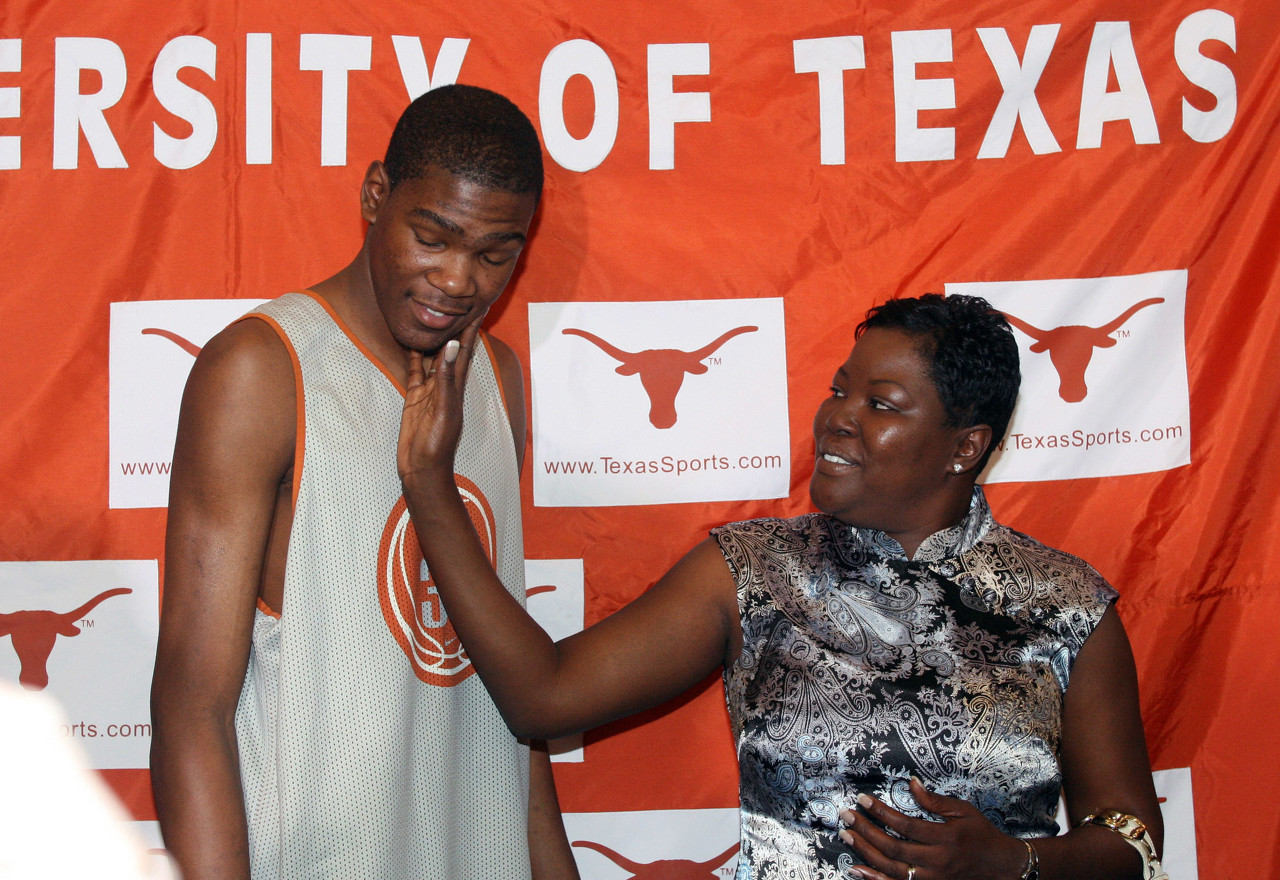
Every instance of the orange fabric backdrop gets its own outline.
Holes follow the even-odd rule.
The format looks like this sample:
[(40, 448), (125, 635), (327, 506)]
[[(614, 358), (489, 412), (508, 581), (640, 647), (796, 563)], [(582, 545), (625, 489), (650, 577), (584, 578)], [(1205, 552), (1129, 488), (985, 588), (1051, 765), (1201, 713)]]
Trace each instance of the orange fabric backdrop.
[[(390, 126), (407, 99), (391, 36), (417, 35), (432, 70), (442, 38), (470, 38), (459, 80), (502, 90), (539, 124), (539, 75), (548, 53), (567, 40), (589, 39), (608, 55), (619, 79), (617, 140), (597, 167), (573, 172), (548, 159), (548, 187), (526, 260), (490, 327), (529, 362), (528, 302), (784, 298), (791, 426), (791, 495), (784, 500), (572, 509), (535, 507), (526, 464), (526, 553), (532, 558), (583, 558), (589, 623), (636, 596), (712, 526), (728, 520), (808, 510), (809, 420), (866, 307), (891, 295), (939, 291), (949, 282), (1102, 277), (1187, 269), (1186, 353), (1191, 412), (1191, 464), (1150, 474), (991, 485), (988, 495), (1000, 520), (1086, 558), (1116, 585), (1138, 662), (1154, 768), (1192, 768), (1201, 877), (1266, 877), (1280, 873), (1280, 836), (1271, 791), (1280, 786), (1272, 734), (1280, 715), (1272, 690), (1280, 665), (1271, 623), (1280, 617), (1280, 477), (1273, 343), (1280, 318), (1280, 9), (1266, 0), (1099, 0), (1059, 5), (940, 1), (865, 4), (742, 2), (600, 4), (569, 0), (427, 6), (398, 0), (371, 5), (330, 2), (93, 4), (16, 0), (0, 11), (0, 40), (20, 40), (20, 64), (0, 64), (0, 89), (20, 89), (20, 113), (0, 117), (0, 137), (20, 137), (20, 167), (0, 168), (3, 345), (1, 349), (0, 560), (160, 559), (165, 511), (108, 507), (108, 321), (111, 302), (268, 297), (318, 281), (346, 263), (363, 235), (355, 194), (367, 161), (381, 156)], [(566, 811), (735, 807), (736, 778), (722, 695), (714, 681), (678, 704), (588, 735), (585, 763), (556, 766)], [(56, 39), (98, 37), (121, 47), (127, 75), (123, 96), (103, 113), (129, 167), (107, 169), (81, 135), (76, 168), (54, 167)], [(1019, 125), (1004, 157), (976, 157), (1003, 91), (976, 29), (1003, 28), (1021, 56), (1033, 24), (1062, 24), (1035, 96), (1061, 150), (1036, 155)], [(1077, 146), (1085, 66), (1097, 22), (1127, 22), (1160, 138), (1139, 144), (1128, 121), (1106, 122), (1098, 148)], [(894, 33), (948, 28), (954, 60), (921, 65), (917, 77), (954, 80), (955, 108), (922, 111), (919, 126), (954, 129), (954, 159), (908, 162), (895, 159)], [(207, 97), (217, 114), (213, 151), (191, 169), (167, 169), (156, 156), (154, 126), (179, 139), (194, 130), (157, 99), (153, 67), (164, 46), (180, 35), (200, 35), (217, 48), (215, 76), (188, 67), (179, 78)], [(711, 121), (675, 124), (674, 169), (651, 168), (648, 46), (707, 43), (710, 73), (676, 77), (675, 91), (710, 93)], [(1190, 15), (1211, 7), (1231, 18), (1236, 45), (1205, 41), (1197, 51), (1230, 69), (1238, 105), (1225, 136), (1200, 144), (1183, 129), (1183, 102), (1212, 111), (1216, 96), (1189, 81), (1174, 52), (1178, 26)], [(371, 69), (349, 73), (345, 165), (321, 165), (321, 73), (299, 68), (302, 33), (370, 35)], [(861, 35), (866, 67), (843, 72), (845, 163), (821, 163), (818, 76), (795, 71), (793, 40)], [(272, 146), (269, 164), (246, 163), (246, 33), (272, 35)], [(579, 137), (591, 130), (595, 101), (583, 78), (565, 89), (566, 128)], [(152, 815), (144, 770), (107, 772), (138, 816)], [(84, 72), (78, 90), (95, 93), (101, 76)]]

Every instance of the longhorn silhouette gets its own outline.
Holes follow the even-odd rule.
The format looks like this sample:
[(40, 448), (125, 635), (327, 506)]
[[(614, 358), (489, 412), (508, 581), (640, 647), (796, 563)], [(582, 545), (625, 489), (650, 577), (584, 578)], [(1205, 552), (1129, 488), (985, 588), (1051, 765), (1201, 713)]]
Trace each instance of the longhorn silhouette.
[(72, 637), (82, 632), (75, 623), (100, 603), (113, 596), (131, 593), (130, 588), (115, 588), (101, 593), (74, 610), (64, 613), (41, 610), (23, 610), (0, 615), (0, 636), (9, 635), (21, 665), (19, 681), (28, 690), (43, 690), (48, 684), (47, 661), (58, 635)]
[(173, 332), (158, 328), (145, 328), (140, 332), (145, 335), (156, 335), (169, 340), (194, 357), (199, 355), (201, 347)]
[(677, 859), (661, 860), (649, 863), (640, 863), (628, 858), (601, 844), (590, 841), (574, 841), (571, 846), (588, 848), (596, 851), (608, 858), (620, 867), (632, 873), (632, 880), (718, 880), (715, 870), (724, 864), (738, 851), (740, 844), (736, 843), (723, 853), (704, 862)]
[(616, 372), (623, 376), (638, 374), (650, 401), (649, 419), (654, 428), (665, 429), (672, 427), (677, 421), (675, 401), (686, 374), (701, 374), (707, 372), (707, 366), (701, 362), (734, 336), (759, 330), (757, 326), (744, 326), (728, 331), (706, 346), (691, 352), (674, 349), (653, 349), (636, 352), (628, 352), (587, 331), (570, 327), (561, 332), (566, 335), (576, 335), (586, 339), (621, 363)]
[(1095, 349), (1115, 346), (1116, 340), (1110, 336), (1138, 311), (1152, 305), (1163, 303), (1164, 298), (1148, 298), (1132, 306), (1112, 321), (1100, 327), (1080, 325), (1068, 325), (1046, 330), (1040, 329), (1008, 312), (1003, 312), (1011, 324), (1035, 340), (1029, 351), (1036, 353), (1048, 351), (1052, 363), (1059, 376), (1059, 397), (1069, 403), (1081, 402), (1087, 395), (1088, 389), (1085, 380), (1085, 373)]

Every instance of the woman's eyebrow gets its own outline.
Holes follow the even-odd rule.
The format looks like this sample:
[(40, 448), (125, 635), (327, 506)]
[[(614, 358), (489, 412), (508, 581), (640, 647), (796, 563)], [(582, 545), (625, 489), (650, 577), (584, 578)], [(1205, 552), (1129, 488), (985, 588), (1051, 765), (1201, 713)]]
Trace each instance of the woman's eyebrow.
[(869, 385), (888, 385), (900, 388), (905, 388), (906, 386), (902, 383), (892, 379), (884, 378), (873, 378), (869, 380)]

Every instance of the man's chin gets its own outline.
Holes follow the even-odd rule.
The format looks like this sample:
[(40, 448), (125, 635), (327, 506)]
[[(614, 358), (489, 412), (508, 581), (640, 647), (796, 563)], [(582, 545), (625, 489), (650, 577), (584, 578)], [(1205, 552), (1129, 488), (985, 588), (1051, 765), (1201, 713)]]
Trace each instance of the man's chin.
[(434, 357), (446, 342), (460, 335), (460, 331), (456, 333), (451, 327), (449, 330), (433, 331), (428, 330), (394, 334), (398, 344), (407, 351), (417, 351), (427, 358)]

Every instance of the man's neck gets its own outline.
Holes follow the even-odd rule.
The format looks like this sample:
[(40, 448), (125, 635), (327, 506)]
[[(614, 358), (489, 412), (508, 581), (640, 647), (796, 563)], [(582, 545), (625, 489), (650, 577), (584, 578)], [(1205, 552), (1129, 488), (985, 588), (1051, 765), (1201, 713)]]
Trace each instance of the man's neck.
[(362, 345), (370, 352), (403, 384), (407, 379), (408, 353), (392, 336), (374, 296), (365, 255), (362, 250), (349, 265), (333, 276), (311, 287), (312, 291), (325, 300)]

